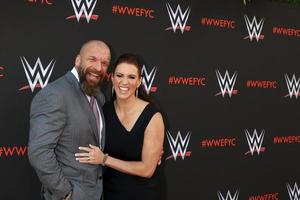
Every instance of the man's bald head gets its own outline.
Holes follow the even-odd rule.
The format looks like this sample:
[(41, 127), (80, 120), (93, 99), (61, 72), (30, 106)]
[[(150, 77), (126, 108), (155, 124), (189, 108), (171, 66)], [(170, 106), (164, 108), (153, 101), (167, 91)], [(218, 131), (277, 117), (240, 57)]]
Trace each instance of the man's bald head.
[(86, 53), (87, 50), (91, 48), (89, 47), (96, 46), (104, 50), (109, 52), (110, 54), (110, 49), (106, 43), (100, 40), (91, 40), (87, 42), (83, 44), (83, 45), (80, 50), (79, 55), (81, 55), (81, 56), (85, 53)]

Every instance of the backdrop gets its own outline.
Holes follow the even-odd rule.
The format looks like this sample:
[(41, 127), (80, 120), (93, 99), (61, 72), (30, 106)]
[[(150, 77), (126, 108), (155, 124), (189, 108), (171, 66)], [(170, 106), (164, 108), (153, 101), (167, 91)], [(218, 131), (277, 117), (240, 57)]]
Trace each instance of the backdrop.
[(0, 119), (1, 123), (0, 146), (1, 199), (20, 199), (39, 200), (40, 184), (34, 171), (28, 163), (27, 154), (30, 103), (34, 95), (48, 83), (60, 77), (73, 67), (75, 57), (84, 42), (91, 39), (102, 39), (112, 46), (113, 62), (121, 53), (130, 52), (138, 54), (143, 60), (144, 84), (148, 92), (162, 108), (166, 122), (165, 152), (163, 163), (165, 196), (167, 200), (195, 199), (212, 200), (278, 200), (300, 200), (300, 156), (299, 98), (300, 80), (299, 58), (300, 46), (300, 7), (283, 3), (255, 0), (244, 5), (241, 0), (171, 0), (167, 1), (151, 0), (11, 0), (2, 2), (0, 8)]

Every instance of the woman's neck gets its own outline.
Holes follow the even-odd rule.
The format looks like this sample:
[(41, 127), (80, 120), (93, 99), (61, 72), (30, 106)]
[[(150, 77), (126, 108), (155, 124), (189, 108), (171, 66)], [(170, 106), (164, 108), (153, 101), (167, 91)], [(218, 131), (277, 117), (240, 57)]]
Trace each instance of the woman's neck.
[(120, 111), (121, 112), (127, 113), (132, 111), (135, 107), (136, 109), (136, 103), (138, 102), (138, 98), (134, 97), (132, 97), (132, 98), (124, 100), (125, 99), (116, 99), (115, 101), (116, 109)]

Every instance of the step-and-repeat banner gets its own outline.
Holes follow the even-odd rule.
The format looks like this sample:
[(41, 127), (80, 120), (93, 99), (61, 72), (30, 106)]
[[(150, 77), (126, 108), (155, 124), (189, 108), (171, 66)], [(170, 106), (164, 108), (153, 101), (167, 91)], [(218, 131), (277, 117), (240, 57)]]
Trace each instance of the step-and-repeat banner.
[(214, 200), (300, 200), (300, 122), (299, 104), (300, 100), (300, 6), (261, 0), (253, 0), (246, 5), (240, 0), (151, 0), (19, 0), (1, 1), (0, 12), (0, 125), (0, 166), (1, 180), (0, 199), (7, 200), (27, 199), (32, 200), (39, 200), (40, 184), (34, 171), (28, 163), (27, 148), (30, 104), (33, 97), (38, 91), (73, 67), (75, 57), (84, 42), (91, 39), (100, 39), (105, 41), (112, 47), (113, 61), (122, 53), (129, 52), (138, 54), (143, 60), (143, 82), (147, 91), (161, 107), (166, 120), (165, 149), (163, 160), (163, 175), (164, 195), (167, 200), (195, 199)]

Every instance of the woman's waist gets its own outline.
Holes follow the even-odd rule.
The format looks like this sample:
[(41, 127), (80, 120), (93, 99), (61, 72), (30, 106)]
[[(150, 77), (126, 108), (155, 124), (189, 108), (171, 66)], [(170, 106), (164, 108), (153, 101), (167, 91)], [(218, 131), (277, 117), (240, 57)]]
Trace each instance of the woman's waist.
[(159, 185), (160, 181), (160, 177), (159, 177), (158, 173), (154, 173), (152, 177), (150, 178), (146, 178), (134, 175), (131, 175), (124, 173), (111, 169), (107, 170), (106, 170), (104, 174), (104, 184), (110, 185), (114, 185), (119, 186), (126, 188), (146, 187), (150, 187)]

